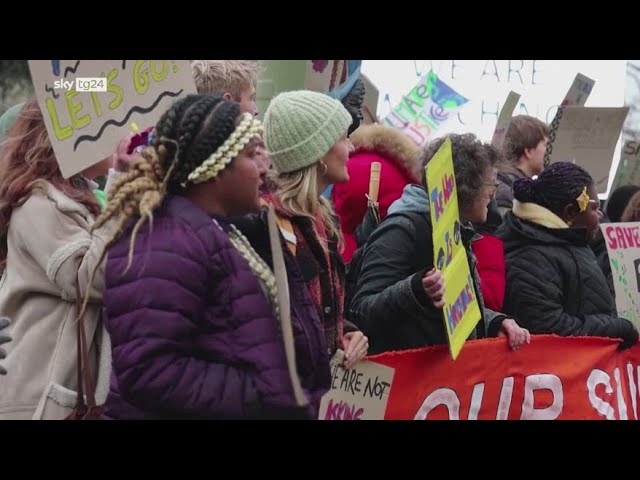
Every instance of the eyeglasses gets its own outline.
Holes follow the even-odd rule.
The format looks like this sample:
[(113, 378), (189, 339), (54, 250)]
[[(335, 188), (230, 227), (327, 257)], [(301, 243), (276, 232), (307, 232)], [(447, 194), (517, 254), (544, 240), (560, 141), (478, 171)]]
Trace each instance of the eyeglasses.
[(483, 185), (487, 187), (489, 187), (491, 195), (495, 194), (498, 188), (499, 184), (498, 182), (484, 182)]

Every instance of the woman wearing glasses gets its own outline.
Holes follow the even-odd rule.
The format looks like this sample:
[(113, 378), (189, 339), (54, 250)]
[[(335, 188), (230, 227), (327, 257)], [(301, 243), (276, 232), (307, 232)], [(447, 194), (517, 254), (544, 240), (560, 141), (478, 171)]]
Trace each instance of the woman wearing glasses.
[[(365, 249), (355, 294), (351, 306), (351, 318), (369, 339), (369, 354), (375, 354), (387, 351), (413, 349), (429, 345), (446, 344), (448, 340), (443, 320), (444, 286), (441, 272), (435, 267), (430, 214), (430, 201), (425, 189), (425, 179), (423, 174), (422, 185), (407, 185), (401, 197), (388, 209), (388, 215), (372, 234)], [(512, 319), (484, 307), (481, 286), (477, 276), (476, 259), (469, 245), (479, 238), (470, 225), (485, 223), (487, 216), (487, 207), (495, 190), (495, 165), (498, 155), (472, 134), (456, 135), (448, 135), (451, 140), (461, 223), (460, 237), (467, 251), (475, 294), (479, 301), (483, 315), (475, 330), (470, 334), (469, 339), (500, 335), (508, 336), (511, 347), (515, 348), (529, 341), (529, 334)], [(422, 171), (444, 142), (444, 137), (427, 144), (422, 154)]]
[[(474, 224), (473, 228), (479, 234), (480, 238), (472, 243), (471, 247), (477, 259), (477, 269), (483, 295), (485, 307), (495, 311), (502, 311), (505, 291), (506, 276), (503, 246), (502, 240), (496, 235), (496, 231), (502, 223), (502, 217), (499, 212), (496, 200), (496, 193), (499, 189), (499, 182), (495, 176), (483, 183), (488, 190), (492, 197), (487, 209), (486, 221), (482, 224)], [(487, 145), (487, 154), (493, 158), (492, 164), (500, 165), (502, 159), (499, 151), (491, 145)]]
[(596, 234), (601, 216), (598, 197), (592, 178), (586, 170), (574, 163), (558, 162), (548, 167), (534, 180), (527, 178), (517, 180), (514, 184), (514, 209), (505, 216), (505, 222), (500, 232), (505, 247), (507, 286), (504, 307), (505, 311), (516, 316), (533, 334), (556, 334), (562, 336), (598, 336), (622, 339), (621, 348), (630, 347), (638, 341), (638, 333), (631, 322), (617, 316), (614, 300), (604, 276), (588, 243)]

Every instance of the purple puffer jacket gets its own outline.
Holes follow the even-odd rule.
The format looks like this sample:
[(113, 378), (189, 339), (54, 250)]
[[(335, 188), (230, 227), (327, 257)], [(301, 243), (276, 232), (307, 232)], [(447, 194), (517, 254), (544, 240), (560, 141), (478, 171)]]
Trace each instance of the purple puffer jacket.
[[(229, 241), (228, 237), (207, 214), (183, 197), (170, 195), (155, 213), (152, 233), (146, 224), (138, 233), (131, 267), (125, 274), (130, 238), (130, 229), (110, 248), (106, 268), (106, 286), (103, 299), (105, 324), (112, 341), (113, 372), (104, 417), (114, 419), (206, 418), (218, 419), (316, 418), (320, 399), (329, 388), (330, 376), (327, 349), (318, 318), (310, 302), (291, 309), (298, 369), (303, 388), (311, 402), (308, 407), (296, 408), (286, 363), (283, 342), (270, 305), (259, 283), (246, 262)], [(290, 289), (301, 289), (293, 283), (302, 279), (289, 279)]]

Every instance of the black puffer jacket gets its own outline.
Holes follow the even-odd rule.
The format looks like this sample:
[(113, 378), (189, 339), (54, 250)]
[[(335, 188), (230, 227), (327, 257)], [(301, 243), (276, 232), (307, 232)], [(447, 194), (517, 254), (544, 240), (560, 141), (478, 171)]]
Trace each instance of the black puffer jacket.
[[(436, 309), (430, 301), (421, 284), (424, 274), (434, 266), (429, 200), (424, 189), (417, 185), (408, 185), (404, 190), (402, 197), (391, 205), (387, 216), (371, 235), (365, 247), (355, 295), (350, 306), (350, 320), (358, 326), (369, 339), (369, 354), (375, 354), (389, 351), (419, 348), (429, 345), (446, 344), (448, 340), (441, 309)], [(476, 295), (478, 299), (483, 317), (468, 338), (472, 339), (496, 336), (506, 315), (484, 308), (476, 266), (477, 262), (470, 247), (471, 242), (478, 237), (472, 229), (462, 226), (461, 237), (467, 251)]]
[(624, 339), (633, 344), (637, 339), (637, 332), (628, 320), (617, 317), (614, 301), (605, 278), (587, 241), (586, 229), (567, 228), (559, 218), (539, 205), (514, 203), (514, 212), (508, 212), (498, 233), (504, 242), (506, 270), (506, 291), (503, 311), (517, 317), (521, 325), (533, 334), (556, 334), (562, 336), (600, 336)]

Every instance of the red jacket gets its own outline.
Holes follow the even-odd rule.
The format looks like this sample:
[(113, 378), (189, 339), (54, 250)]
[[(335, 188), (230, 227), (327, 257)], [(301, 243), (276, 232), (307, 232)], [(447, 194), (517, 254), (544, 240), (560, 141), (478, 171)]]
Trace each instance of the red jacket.
[(490, 234), (482, 233), (483, 238), (472, 243), (472, 249), (477, 258), (478, 263), (477, 268), (480, 279), (483, 298), (486, 307), (497, 312), (502, 311), (506, 285), (505, 275), (506, 275), (503, 243), (501, 239)]
[(345, 246), (342, 256), (345, 262), (349, 262), (358, 246), (355, 237), (356, 227), (362, 223), (367, 209), (367, 194), (369, 189), (370, 167), (373, 162), (381, 162), (381, 170), (378, 201), (381, 220), (385, 217), (389, 206), (402, 195), (402, 191), (407, 184), (420, 182), (420, 150), (405, 134), (394, 128), (377, 124), (362, 125), (350, 136), (356, 150), (347, 163), (349, 178), (348, 182), (335, 184), (331, 194), (335, 210), (340, 219), (341, 229), (344, 236)]

